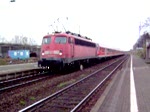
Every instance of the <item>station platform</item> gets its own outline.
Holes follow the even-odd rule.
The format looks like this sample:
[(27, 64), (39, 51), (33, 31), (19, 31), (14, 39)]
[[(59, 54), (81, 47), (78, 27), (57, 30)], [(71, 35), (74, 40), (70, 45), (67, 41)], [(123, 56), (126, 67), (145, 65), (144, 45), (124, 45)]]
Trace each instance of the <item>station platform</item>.
[(33, 69), (38, 68), (37, 63), (26, 63), (22, 64), (16, 64), (8, 65), (0, 66), (0, 74), (2, 74), (7, 73), (20, 71), (25, 70)]
[(92, 109), (91, 112), (150, 112), (150, 65), (146, 64), (145, 61), (136, 56), (132, 55), (125, 65), (123, 69), (117, 73), (112, 80), (112, 81), (106, 89), (100, 98)]

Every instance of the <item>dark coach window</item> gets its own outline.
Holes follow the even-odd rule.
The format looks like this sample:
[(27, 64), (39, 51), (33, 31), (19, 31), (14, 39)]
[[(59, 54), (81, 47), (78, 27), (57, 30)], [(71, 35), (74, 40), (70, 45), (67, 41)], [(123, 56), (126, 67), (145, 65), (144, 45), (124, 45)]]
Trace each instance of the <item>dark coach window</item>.
[(96, 45), (97, 44), (93, 43), (87, 41), (76, 39), (75, 40), (75, 44), (78, 45), (91, 47), (96, 47)]

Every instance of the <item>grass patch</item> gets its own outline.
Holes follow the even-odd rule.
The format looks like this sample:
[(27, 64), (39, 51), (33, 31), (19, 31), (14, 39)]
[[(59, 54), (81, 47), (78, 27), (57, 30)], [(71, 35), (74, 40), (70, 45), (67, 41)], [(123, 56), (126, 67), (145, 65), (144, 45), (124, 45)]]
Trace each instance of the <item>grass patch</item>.
[(58, 87), (62, 87), (67, 85), (76, 81), (77, 80), (73, 79), (72, 80), (61, 83), (58, 85), (56, 86)]
[(85, 74), (80, 75), (81, 78), (87, 75)]
[(35, 100), (35, 97), (31, 96), (30, 99), (31, 100)]
[(25, 105), (27, 103), (23, 100), (20, 100), (20, 105)]
[(0, 59), (0, 65), (6, 65), (7, 64), (6, 60), (2, 59)]

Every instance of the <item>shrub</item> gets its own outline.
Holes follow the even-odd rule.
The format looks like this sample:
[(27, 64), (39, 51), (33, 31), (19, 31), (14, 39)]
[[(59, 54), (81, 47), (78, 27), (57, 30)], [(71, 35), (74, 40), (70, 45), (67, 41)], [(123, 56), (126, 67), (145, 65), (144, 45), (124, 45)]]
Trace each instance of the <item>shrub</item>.
[(7, 61), (3, 59), (0, 58), (0, 65), (6, 65), (7, 63)]

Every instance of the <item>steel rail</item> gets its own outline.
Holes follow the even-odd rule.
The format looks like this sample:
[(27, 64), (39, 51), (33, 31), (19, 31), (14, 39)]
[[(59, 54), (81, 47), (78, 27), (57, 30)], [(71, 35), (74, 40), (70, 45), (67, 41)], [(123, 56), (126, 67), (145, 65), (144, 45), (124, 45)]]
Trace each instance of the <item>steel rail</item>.
[(29, 69), (31, 70), (27, 70), (17, 71), (11, 72), (0, 74), (0, 82), (3, 81), (11, 80), (11, 79), (19, 77), (28, 75), (35, 72), (39, 72), (43, 70), (39, 69)]
[[(40, 75), (44, 74), (44, 72), (42, 73), (38, 72), (33, 75), (32, 73), (32, 75), (24, 76), (21, 77), (8, 80), (1, 81), (0, 84), (7, 83), (19, 80), (29, 78), (31, 77)], [(35, 74), (36, 74), (37, 75), (35, 75)]]
[[(0, 94), (4, 91), (8, 90), (21, 86), (31, 83), (36, 82), (40, 80), (42, 80), (49, 77), (50, 76), (44, 76), (42, 77), (37, 79), (29, 80), (31, 81), (22, 82), (18, 84), (13, 85), (1, 88), (0, 89)], [(43, 74), (47, 74), (49, 72), (45, 72), (43, 73), (42, 73), (39, 75)], [(33, 76), (34, 76), (34, 75), (33, 74)]]

